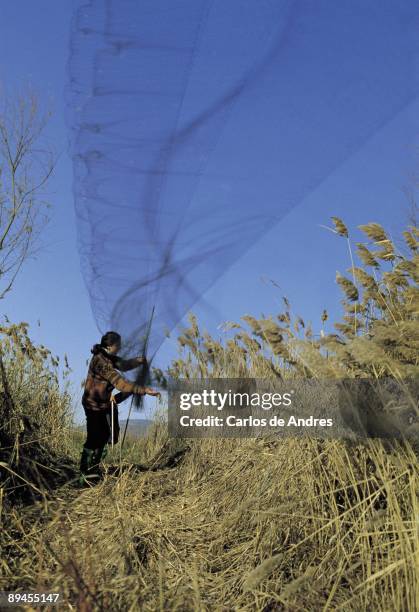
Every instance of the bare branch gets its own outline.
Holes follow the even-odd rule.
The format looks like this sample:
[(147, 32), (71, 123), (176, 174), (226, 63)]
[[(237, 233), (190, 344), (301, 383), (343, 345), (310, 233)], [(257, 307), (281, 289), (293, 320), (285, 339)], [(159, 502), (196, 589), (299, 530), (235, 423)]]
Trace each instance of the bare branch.
[(9, 292), (25, 260), (35, 252), (37, 238), (48, 219), (46, 213), (47, 206), (43, 197), (43, 190), (51, 177), (55, 167), (55, 157), (50, 149), (42, 144), (44, 130), (50, 117), (49, 113), (40, 113), (37, 98), (31, 91), (13, 98), (5, 98), (0, 113), (0, 300)]

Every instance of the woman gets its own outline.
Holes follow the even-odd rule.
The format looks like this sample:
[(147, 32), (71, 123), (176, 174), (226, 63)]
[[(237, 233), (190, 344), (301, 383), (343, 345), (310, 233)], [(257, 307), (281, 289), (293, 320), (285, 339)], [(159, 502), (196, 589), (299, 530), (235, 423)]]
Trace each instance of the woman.
[[(120, 403), (132, 394), (156, 396), (160, 397), (160, 393), (148, 387), (142, 387), (122, 377), (118, 371), (127, 371), (146, 364), (146, 360), (143, 356), (126, 360), (116, 356), (121, 347), (121, 337), (118, 333), (110, 331), (103, 336), (100, 343), (93, 346), (92, 350), (93, 356), (90, 362), (82, 402), (86, 416), (87, 436), (82, 452), (80, 466), (80, 485), (84, 485), (89, 474), (98, 469), (99, 464), (106, 454), (106, 444), (110, 441), (112, 412), (114, 410), (114, 425), (116, 423), (114, 443), (117, 439), (119, 428), (117, 421), (117, 411), (112, 402)], [(112, 392), (115, 388), (121, 392), (112, 398)]]

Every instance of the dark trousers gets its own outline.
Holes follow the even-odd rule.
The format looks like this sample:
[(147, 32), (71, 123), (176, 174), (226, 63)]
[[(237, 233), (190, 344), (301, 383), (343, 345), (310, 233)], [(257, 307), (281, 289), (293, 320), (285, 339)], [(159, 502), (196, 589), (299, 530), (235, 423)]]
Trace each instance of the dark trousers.
[[(111, 435), (111, 427), (112, 409), (102, 410), (97, 411), (85, 408), (87, 436), (84, 447), (92, 450), (102, 448), (107, 444), (112, 442)], [(114, 416), (114, 438), (113, 442), (116, 443), (119, 437), (119, 431), (118, 410), (116, 406), (113, 406)]]

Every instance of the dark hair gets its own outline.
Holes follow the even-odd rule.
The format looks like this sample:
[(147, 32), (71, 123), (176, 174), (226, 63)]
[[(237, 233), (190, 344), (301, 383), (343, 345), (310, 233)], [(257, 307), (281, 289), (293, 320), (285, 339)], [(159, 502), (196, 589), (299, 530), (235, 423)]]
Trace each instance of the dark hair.
[(100, 344), (96, 344), (92, 347), (91, 352), (95, 355), (99, 353), (101, 349), (110, 347), (121, 342), (121, 335), (114, 331), (110, 331), (102, 336)]

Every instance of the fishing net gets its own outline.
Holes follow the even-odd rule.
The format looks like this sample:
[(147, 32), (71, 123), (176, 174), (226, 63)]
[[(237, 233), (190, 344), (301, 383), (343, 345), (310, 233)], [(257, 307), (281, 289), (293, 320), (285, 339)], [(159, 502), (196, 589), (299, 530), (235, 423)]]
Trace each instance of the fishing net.
[(247, 250), (418, 94), (418, 29), (419, 7), (415, 1), (379, 0), (302, 1), (280, 0), (86, 0), (75, 3), (71, 31), (66, 95), (74, 172), (74, 191), (81, 265), (98, 330), (117, 329), (123, 336), (127, 347), (141, 352), (149, 341), (148, 352), (154, 355), (168, 332), (223, 274)]

